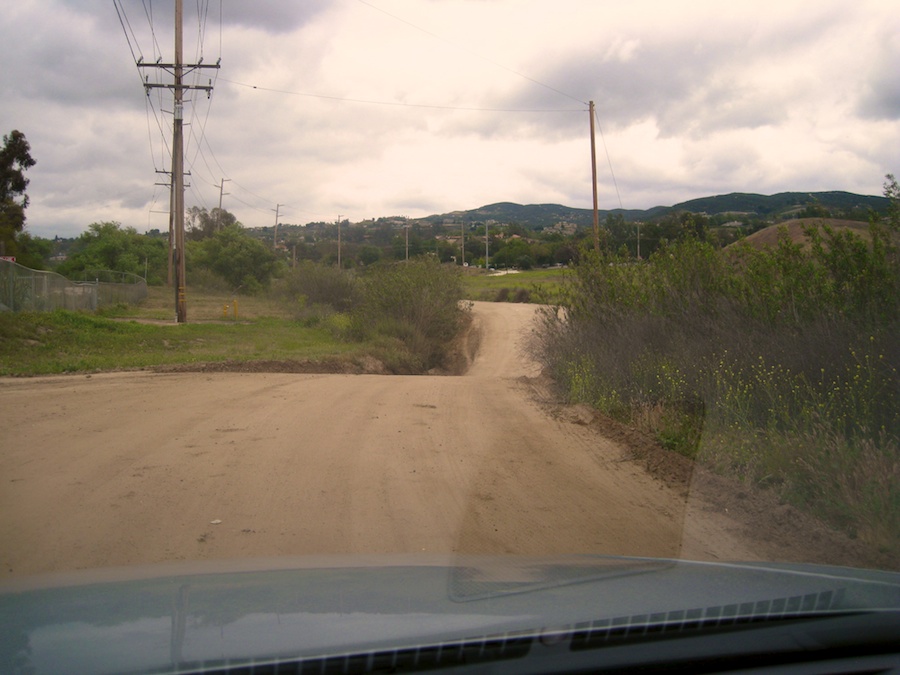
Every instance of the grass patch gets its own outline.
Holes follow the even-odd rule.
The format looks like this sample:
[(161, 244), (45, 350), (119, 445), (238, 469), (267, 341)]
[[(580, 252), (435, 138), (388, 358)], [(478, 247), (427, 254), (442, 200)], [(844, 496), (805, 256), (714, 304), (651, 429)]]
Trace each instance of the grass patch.
[(562, 268), (552, 268), (548, 269), (530, 270), (507, 274), (487, 274), (482, 271), (469, 271), (463, 277), (463, 287), (466, 298), (471, 300), (509, 302), (533, 302), (547, 304), (559, 304), (567, 271)]
[(223, 361), (284, 360), (320, 360), (336, 356), (351, 357), (366, 351), (367, 344), (340, 341), (330, 325), (307, 327), (290, 320), (271, 317), (236, 323), (149, 324), (60, 310), (50, 313), (0, 313), (0, 376), (23, 376), (139, 368), (151, 366)]
[(277, 362), (298, 361), (327, 362), (332, 368), (335, 361), (378, 361), (385, 372), (414, 374), (445, 366), (450, 357), (448, 349), (467, 324), (465, 311), (460, 305), (462, 293), (459, 271), (424, 258), (399, 265), (374, 266), (361, 280), (323, 266), (307, 265), (293, 271), (268, 295), (239, 296), (216, 290), (190, 290), (188, 294), (188, 323), (176, 324), (174, 318), (174, 291), (156, 286), (139, 306), (114, 305), (93, 314), (72, 312), (0, 314), (0, 376), (22, 376), (223, 362)]
[[(237, 303), (237, 321), (252, 320), (266, 317), (288, 319), (295, 318), (289, 308), (277, 298), (260, 295), (249, 296), (222, 291), (189, 288), (186, 295), (188, 322), (227, 321), (235, 321), (234, 307)], [(120, 305), (102, 310), (97, 313), (107, 316), (163, 321), (175, 321), (175, 300), (174, 291), (167, 287), (148, 287), (148, 297), (139, 305)]]

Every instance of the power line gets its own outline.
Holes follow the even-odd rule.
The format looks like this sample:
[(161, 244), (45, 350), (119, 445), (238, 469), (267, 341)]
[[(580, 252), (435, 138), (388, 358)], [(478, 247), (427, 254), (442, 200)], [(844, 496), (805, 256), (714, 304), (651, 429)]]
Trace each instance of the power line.
[(153, 51), (153, 58), (155, 59), (162, 54), (162, 51), (157, 40), (155, 30), (152, 8), (152, 1), (149, 8), (148, 8), (146, 0), (142, 0), (142, 5), (150, 28)]
[(222, 81), (239, 86), (256, 90), (282, 94), (360, 104), (428, 109), (459, 111), (522, 113), (583, 113), (584, 108), (548, 109), (501, 108), (466, 106), (459, 106), (428, 104), (422, 104), (344, 97), (295, 91), (250, 84), (220, 77)]
[(599, 116), (596, 111), (596, 107), (595, 106), (593, 112), (597, 122), (597, 125), (603, 146), (611, 176), (617, 197), (619, 208), (624, 208), (622, 202), (618, 187), (609, 152), (602, 129), (602, 125), (600, 123)]
[[(137, 62), (138, 58), (135, 54), (134, 48), (137, 47), (139, 52), (141, 52), (137, 44), (137, 40), (129, 21), (128, 20), (123, 6), (120, 7), (120, 4), (118, 0), (114, 0), (114, 5), (124, 34), (134, 61)], [(134, 46), (130, 38), (134, 36)], [(129, 35), (129, 29), (131, 32), (131, 37)]]

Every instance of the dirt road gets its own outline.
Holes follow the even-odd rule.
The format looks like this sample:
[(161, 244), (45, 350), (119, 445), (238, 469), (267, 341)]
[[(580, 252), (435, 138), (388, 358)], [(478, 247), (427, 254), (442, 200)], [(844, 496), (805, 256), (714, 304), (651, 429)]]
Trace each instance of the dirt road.
[(529, 383), (539, 370), (520, 350), (534, 316), (535, 306), (475, 303), (475, 322), (481, 336), (478, 354), (467, 375), (459, 377), (351, 375), (117, 373), (0, 381), (0, 407), (4, 418), (0, 456), (0, 577), (55, 571), (167, 561), (325, 553), (439, 552), (544, 554), (573, 552), (752, 560), (761, 552), (753, 543), (741, 541), (727, 516), (689, 503), (684, 494), (651, 477), (619, 447), (589, 427), (549, 416), (534, 402)]

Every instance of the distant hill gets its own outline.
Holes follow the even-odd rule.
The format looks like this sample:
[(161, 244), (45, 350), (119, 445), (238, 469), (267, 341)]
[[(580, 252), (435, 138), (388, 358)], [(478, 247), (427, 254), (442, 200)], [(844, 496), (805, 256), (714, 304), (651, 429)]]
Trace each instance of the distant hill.
[(804, 218), (784, 221), (758, 231), (746, 237), (744, 241), (756, 247), (774, 246), (778, 244), (781, 231), (785, 231), (792, 242), (797, 243), (805, 243), (808, 239), (803, 228), (814, 225), (830, 227), (834, 231), (848, 230), (865, 239), (869, 240), (869, 227), (867, 223), (837, 219), (817, 218)]
[[(517, 223), (528, 229), (535, 229), (554, 225), (559, 222), (567, 222), (586, 227), (592, 226), (593, 218), (592, 210), (569, 207), (557, 204), (522, 205), (509, 202), (500, 202), (465, 211), (458, 211), (430, 216), (421, 220), (433, 222), (447, 221), (454, 222), (482, 222), (490, 220), (506, 223)], [(645, 220), (652, 216), (647, 214), (663, 215), (670, 207), (657, 207), (649, 210), (627, 210), (623, 209), (607, 210), (599, 210), (599, 216), (602, 221), (609, 214), (622, 214), (627, 221)]]
[(870, 208), (877, 211), (885, 211), (889, 202), (886, 197), (861, 195), (842, 191), (829, 191), (827, 192), (785, 192), (768, 196), (750, 193), (733, 193), (691, 200), (675, 205), (674, 209), (706, 214), (725, 213), (754, 213), (760, 216), (776, 215), (795, 208), (799, 209), (815, 203), (830, 209), (850, 210), (859, 209), (865, 210)]
[[(733, 193), (690, 200), (670, 206), (657, 206), (646, 210), (626, 209), (600, 210), (599, 215), (602, 222), (609, 214), (621, 214), (627, 222), (652, 220), (671, 212), (685, 211), (711, 215), (727, 213), (746, 214), (756, 217), (775, 220), (789, 218), (790, 214), (811, 205), (818, 205), (824, 208), (847, 212), (853, 210), (886, 212), (889, 201), (886, 197), (861, 195), (842, 191), (821, 192), (786, 192), (773, 195), (764, 195), (748, 193)], [(517, 223), (528, 229), (536, 229), (551, 226), (558, 222), (569, 222), (584, 227), (592, 227), (592, 211), (553, 204), (522, 205), (509, 202), (500, 202), (465, 211), (458, 211), (430, 216), (419, 220), (430, 222), (461, 222), (472, 223), (492, 220), (504, 223)]]

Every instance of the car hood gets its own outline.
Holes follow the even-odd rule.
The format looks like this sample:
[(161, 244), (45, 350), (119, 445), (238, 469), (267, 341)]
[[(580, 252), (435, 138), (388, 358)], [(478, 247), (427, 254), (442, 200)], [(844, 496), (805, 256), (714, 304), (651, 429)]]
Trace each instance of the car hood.
[(368, 653), (524, 635), (559, 635), (588, 630), (683, 630), (803, 616), (900, 608), (900, 575), (887, 572), (804, 565), (706, 563), (622, 557), (577, 556), (549, 557), (445, 556), (393, 556), (316, 557), (286, 560), (173, 565), (21, 579), (0, 585), (0, 669), (4, 671), (95, 673), (177, 672), (218, 664), (257, 663), (289, 658)]

